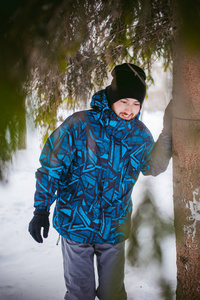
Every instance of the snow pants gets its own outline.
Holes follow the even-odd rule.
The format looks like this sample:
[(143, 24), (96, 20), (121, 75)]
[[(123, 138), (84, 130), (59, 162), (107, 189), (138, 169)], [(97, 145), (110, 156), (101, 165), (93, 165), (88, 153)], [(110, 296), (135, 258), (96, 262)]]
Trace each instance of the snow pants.
[[(63, 256), (64, 276), (67, 290), (64, 300), (94, 300), (96, 296), (101, 300), (127, 300), (127, 297), (124, 285), (124, 271), (125, 251), (124, 249), (125, 243), (113, 244), (83, 244), (62, 238), (62, 250)], [(96, 287), (94, 261), (94, 255), (96, 255), (98, 279), (98, 286), (96, 290)]]

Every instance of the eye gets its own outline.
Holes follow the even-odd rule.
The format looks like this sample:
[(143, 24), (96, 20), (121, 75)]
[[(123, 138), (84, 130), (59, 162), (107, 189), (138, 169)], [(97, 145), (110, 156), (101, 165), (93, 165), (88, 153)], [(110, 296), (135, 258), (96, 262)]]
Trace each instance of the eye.
[(121, 100), (121, 104), (122, 103), (126, 104), (128, 102), (125, 100)]

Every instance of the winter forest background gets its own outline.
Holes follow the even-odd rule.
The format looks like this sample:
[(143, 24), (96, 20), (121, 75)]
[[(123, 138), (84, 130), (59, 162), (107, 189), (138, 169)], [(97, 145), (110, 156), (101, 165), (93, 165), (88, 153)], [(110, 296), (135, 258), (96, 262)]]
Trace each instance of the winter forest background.
[[(27, 136), (26, 140), (27, 148), (16, 152), (7, 175), (7, 182), (0, 185), (1, 200), (0, 205), (0, 221), (1, 225), (0, 238), (0, 261), (1, 267), (0, 300), (45, 300), (62, 299), (65, 292), (60, 244), (56, 245), (58, 234), (51, 226), (48, 239), (44, 240), (44, 244), (37, 244), (28, 233), (28, 225), (33, 213), (33, 200), (35, 184), (34, 174), (39, 165), (39, 159), (42, 143), (42, 129), (34, 129), (33, 122), (30, 116), (27, 120)], [(138, 224), (138, 230), (139, 256), (132, 266), (127, 256), (126, 263), (126, 277), (125, 282), (129, 300), (143, 300), (150, 299), (154, 300), (169, 299), (175, 299), (176, 279), (176, 260), (174, 231), (163, 234), (155, 231), (154, 225), (147, 218), (161, 218), (160, 228), (162, 232), (163, 221), (173, 225), (172, 175), (171, 162), (166, 172), (155, 178), (150, 176), (146, 177), (141, 175), (133, 191), (134, 215), (145, 198), (145, 191), (148, 190), (152, 194), (151, 202), (147, 204), (143, 213), (147, 223)], [(141, 118), (151, 131), (156, 140), (162, 128), (163, 112), (171, 96), (171, 72), (164, 73), (160, 65), (156, 64), (153, 70), (155, 84), (150, 87), (144, 106)], [(153, 243), (155, 233), (160, 236), (156, 237), (160, 245), (161, 251), (159, 258)], [(73, 111), (62, 110), (62, 113), (65, 117)], [(128, 256), (128, 242), (127, 244), (127, 254)]]
[[(149, 97), (145, 102), (145, 107), (141, 117), (152, 132), (156, 139), (162, 127), (163, 112), (168, 100), (173, 99), (173, 119), (172, 126), (173, 156), (167, 171), (156, 178), (145, 178), (141, 176), (134, 190), (134, 221), (130, 241), (127, 245), (126, 282), (129, 299), (158, 299), (195, 300), (200, 298), (200, 132), (200, 4), (199, 0), (53, 0), (13, 0), (2, 2), (0, 10), (0, 226), (0, 295), (1, 299), (61, 299), (64, 291), (60, 245), (56, 246), (57, 235), (53, 229), (43, 245), (38, 245), (32, 240), (27, 231), (27, 226), (32, 216), (34, 187), (34, 174), (37, 167), (41, 146), (53, 129), (70, 113), (78, 109), (88, 107), (91, 94), (105, 86), (110, 72), (116, 64), (127, 62), (138, 64), (146, 70)], [(157, 74), (154, 62), (162, 62)]]

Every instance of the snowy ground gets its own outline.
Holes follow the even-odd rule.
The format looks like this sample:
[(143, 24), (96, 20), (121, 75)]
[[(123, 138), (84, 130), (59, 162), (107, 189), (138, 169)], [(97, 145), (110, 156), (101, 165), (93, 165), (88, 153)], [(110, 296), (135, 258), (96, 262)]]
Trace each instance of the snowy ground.
[[(62, 266), (61, 245), (56, 245), (58, 235), (53, 228), (50, 229), (49, 238), (45, 240), (43, 244), (38, 244), (32, 239), (27, 230), (29, 221), (32, 217), (33, 207), (33, 197), (35, 185), (34, 173), (37, 167), (39, 167), (38, 160), (40, 152), (40, 136), (38, 132), (29, 130), (27, 140), (27, 149), (18, 152), (10, 169), (9, 182), (5, 185), (0, 184), (0, 292), (0, 300), (44, 300), (63, 299), (65, 289)], [(154, 264), (144, 267), (140, 266), (136, 267), (132, 267), (128, 261), (126, 263), (126, 277), (125, 282), (128, 295), (128, 300), (161, 300), (160, 290), (158, 286), (158, 281), (161, 276), (165, 276), (169, 281), (174, 292), (176, 285), (176, 266), (175, 239), (173, 235), (163, 242), (164, 259), (161, 268)], [(172, 184), (172, 168), (170, 163), (167, 171), (156, 178), (148, 177), (148, 180), (141, 175), (133, 191), (134, 210), (139, 204), (144, 187), (147, 183), (151, 185), (157, 207), (164, 219), (173, 219)], [(143, 120), (152, 132), (156, 140), (162, 126), (162, 112), (154, 113), (143, 113)], [(148, 242), (145, 246), (143, 247), (148, 247)]]

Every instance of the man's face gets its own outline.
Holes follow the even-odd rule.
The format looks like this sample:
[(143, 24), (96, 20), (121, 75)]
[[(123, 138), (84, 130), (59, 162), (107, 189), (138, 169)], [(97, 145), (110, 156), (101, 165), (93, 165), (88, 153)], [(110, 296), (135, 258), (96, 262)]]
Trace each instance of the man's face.
[(128, 121), (134, 119), (138, 114), (140, 110), (140, 103), (138, 100), (131, 98), (125, 98), (119, 100), (112, 105), (112, 108), (116, 115), (120, 117), (121, 119), (128, 120)]

